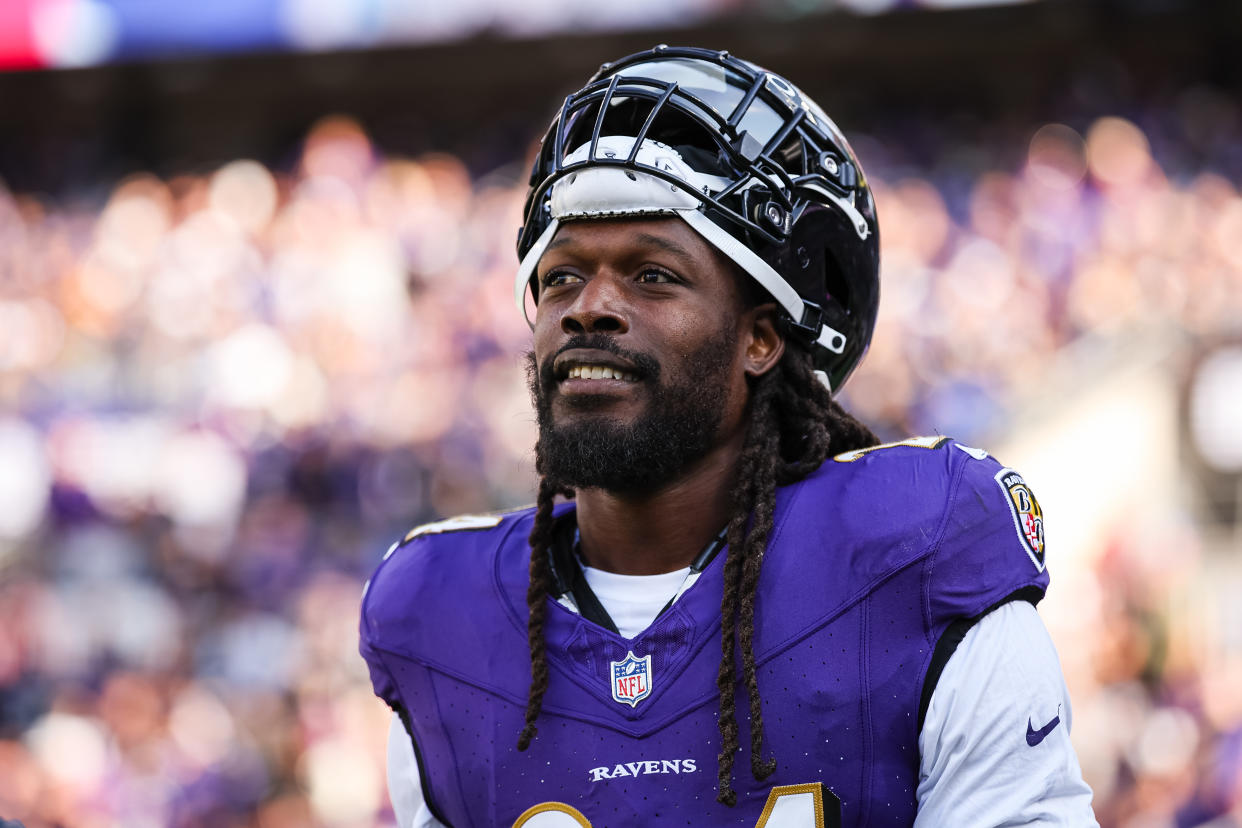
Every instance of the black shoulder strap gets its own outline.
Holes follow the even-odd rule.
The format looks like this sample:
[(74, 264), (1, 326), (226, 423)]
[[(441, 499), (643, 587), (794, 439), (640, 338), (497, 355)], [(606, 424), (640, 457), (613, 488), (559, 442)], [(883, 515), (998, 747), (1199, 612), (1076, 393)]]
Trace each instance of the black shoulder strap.
[[(572, 596), (582, 617), (619, 635), (619, 630), (587, 582), (580, 563), (577, 550), (578, 534), (575, 514), (567, 513), (556, 524), (549, 553), (555, 592), (558, 597), (568, 594)], [(727, 530), (726, 526), (708, 544), (691, 564), (692, 573), (698, 573), (707, 567), (726, 544)], [(659, 617), (671, 607), (678, 596), (674, 595), (656, 616)]]
[(582, 617), (614, 633), (619, 634), (618, 628), (587, 583), (575, 550), (577, 533), (576, 516), (569, 514), (559, 520), (555, 528), (550, 552), (554, 583), (558, 596), (571, 594)]
[(1043, 590), (1035, 586), (1028, 586), (1017, 590), (975, 617), (958, 619), (949, 624), (936, 645), (925, 677), (919, 706), (917, 724), (921, 732), (934, 690), (945, 667), (967, 633), (981, 618), (1001, 606), (1015, 600), (1024, 600), (1034, 605), (1043, 597)]
[(394, 709), (397, 713), (413, 748), (419, 772), (419, 781), (424, 801), (428, 809), (435, 818), (447, 828), (452, 828), (451, 824), (446, 818), (435, 802), (431, 788), (426, 766), (412, 729), (412, 723), (410, 715), (404, 706), (398, 705)]

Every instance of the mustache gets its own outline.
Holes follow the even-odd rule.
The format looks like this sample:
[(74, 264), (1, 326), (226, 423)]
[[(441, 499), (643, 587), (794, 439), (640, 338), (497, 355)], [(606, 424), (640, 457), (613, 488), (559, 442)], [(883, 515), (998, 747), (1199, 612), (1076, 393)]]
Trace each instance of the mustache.
[(537, 366), (537, 373), (540, 384), (545, 391), (554, 387), (556, 382), (553, 366), (557, 358), (567, 351), (575, 349), (590, 349), (603, 351), (622, 359), (634, 366), (633, 372), (639, 380), (658, 380), (661, 372), (660, 363), (653, 357), (644, 353), (624, 348), (618, 344), (614, 338), (605, 334), (580, 334), (572, 336), (549, 358)]

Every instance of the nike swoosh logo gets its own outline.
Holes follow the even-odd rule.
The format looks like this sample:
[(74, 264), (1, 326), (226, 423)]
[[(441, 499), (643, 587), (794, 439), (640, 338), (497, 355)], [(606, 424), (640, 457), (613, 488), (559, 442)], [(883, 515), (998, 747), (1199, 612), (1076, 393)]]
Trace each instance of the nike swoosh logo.
[(1033, 747), (1039, 745), (1045, 738), (1050, 733), (1057, 727), (1060, 722), (1059, 713), (1047, 724), (1036, 731), (1033, 727), (1030, 718), (1028, 718), (1028, 726), (1026, 736), (1026, 740), (1029, 746)]

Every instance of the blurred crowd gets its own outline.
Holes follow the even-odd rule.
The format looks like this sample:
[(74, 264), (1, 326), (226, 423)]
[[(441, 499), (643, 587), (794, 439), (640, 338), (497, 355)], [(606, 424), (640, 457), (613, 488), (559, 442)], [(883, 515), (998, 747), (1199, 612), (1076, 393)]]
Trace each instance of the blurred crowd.
[[(371, 826), (391, 823), (383, 780), (388, 711), (373, 697), (355, 645), (360, 587), (388, 544), (416, 522), (533, 500), (532, 426), (522, 361), (530, 333), (511, 301), (523, 158), (483, 175), (449, 155), (387, 158), (354, 120), (333, 116), (314, 127), (291, 170), (240, 159), (205, 174), (133, 176), (112, 186), (102, 204), (0, 191), (0, 687), (0, 815), (39, 826)], [(978, 442), (996, 435), (1079, 341), (1131, 337), (1204, 340), (1234, 332), (1242, 315), (1242, 196), (1224, 171), (1172, 174), (1151, 142), (1188, 127), (1197, 110), (1164, 113), (1156, 125), (1116, 116), (1015, 130), (1001, 146), (976, 145), (968, 164), (946, 154), (922, 162), (908, 156), (899, 133), (877, 128), (855, 141), (870, 173), (882, 218), (884, 301), (873, 349), (847, 391), (846, 404), (887, 437), (939, 432)], [(1181, 629), (1168, 568), (1137, 565), (1123, 535), (1089, 560), (1096, 623), (1081, 632), (1096, 658), (1067, 665), (1080, 725), (1092, 740), (1079, 748), (1104, 826), (1242, 826), (1242, 688)], [(1214, 98), (1211, 118), (1237, 120), (1237, 112)]]

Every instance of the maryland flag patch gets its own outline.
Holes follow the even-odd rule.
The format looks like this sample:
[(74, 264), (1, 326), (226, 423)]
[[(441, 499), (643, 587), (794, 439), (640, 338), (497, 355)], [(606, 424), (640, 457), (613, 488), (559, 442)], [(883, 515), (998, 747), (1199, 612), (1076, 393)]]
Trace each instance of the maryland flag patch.
[(1004, 467), (994, 478), (1005, 493), (1019, 539), (1037, 569), (1041, 572), (1045, 569), (1045, 548), (1044, 525), (1042, 510), (1032, 491), (1018, 472)]

